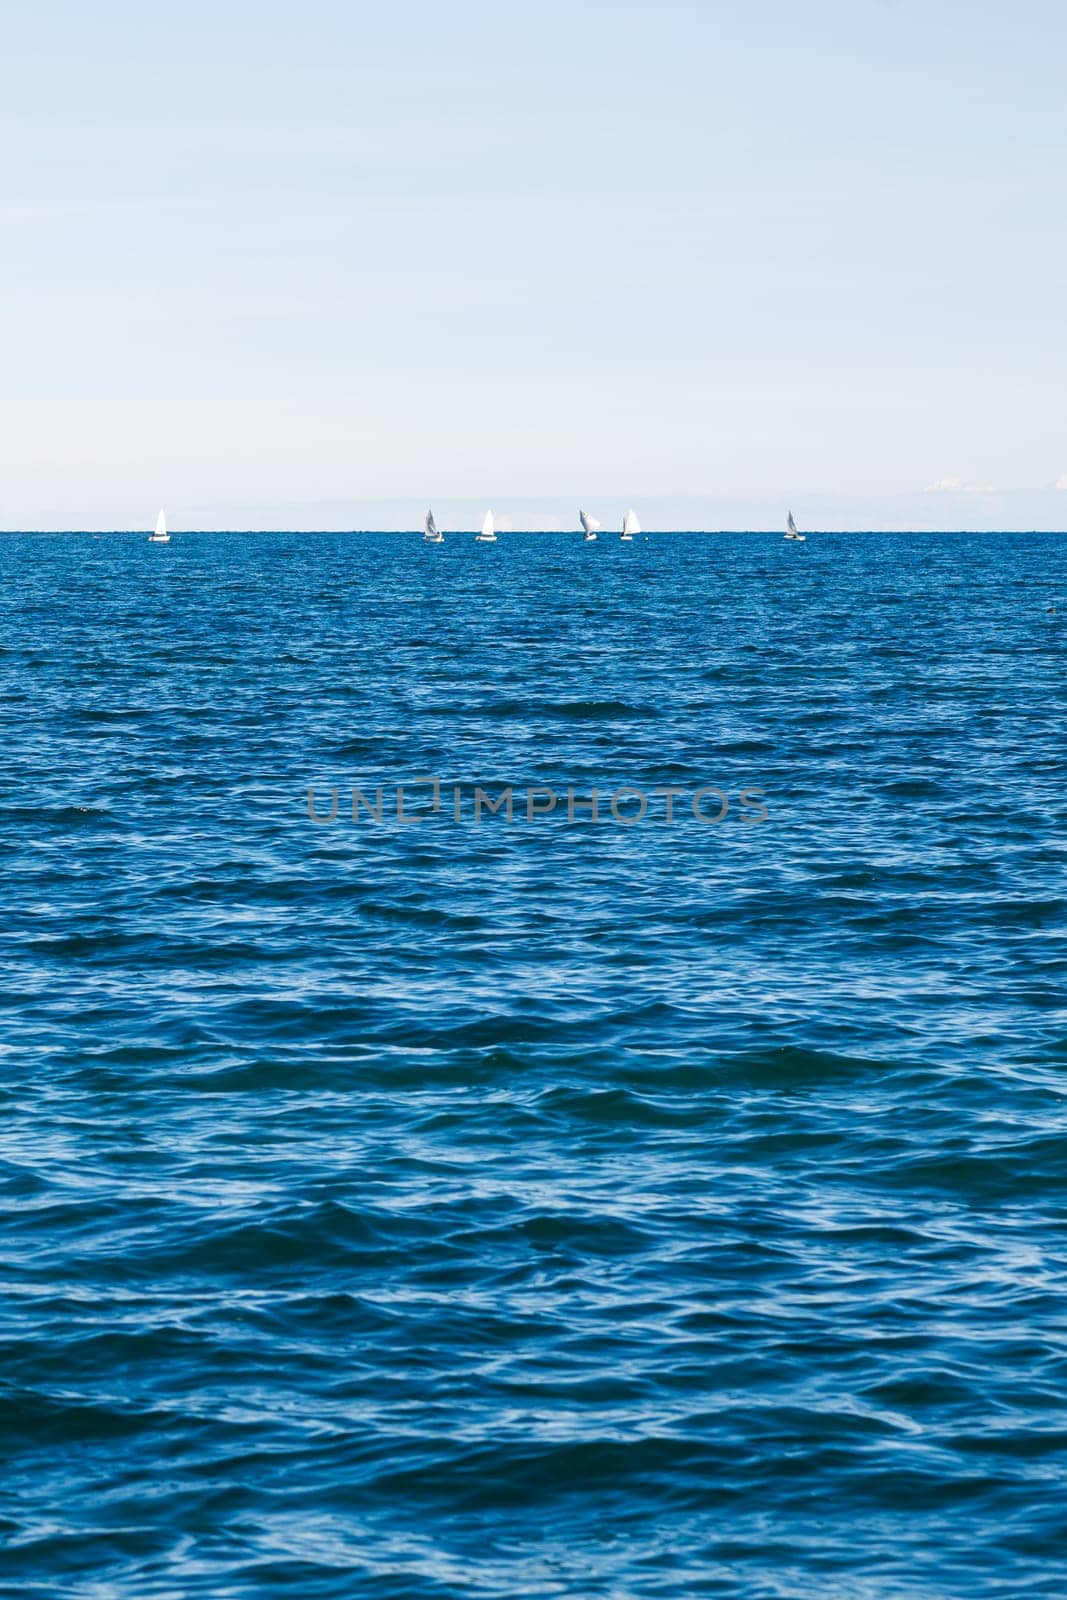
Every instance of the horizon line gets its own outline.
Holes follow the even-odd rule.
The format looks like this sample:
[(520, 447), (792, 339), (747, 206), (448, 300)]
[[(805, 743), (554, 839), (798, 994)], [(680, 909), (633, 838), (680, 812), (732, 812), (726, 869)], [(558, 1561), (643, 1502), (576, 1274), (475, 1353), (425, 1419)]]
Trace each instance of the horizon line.
[[(255, 528), (232, 526), (176, 528), (168, 523), (169, 532), (180, 536), (237, 535), (248, 537), (270, 537), (278, 535), (318, 537), (359, 536), (422, 537), (422, 528), (326, 527), (287, 527)], [(1000, 528), (959, 527), (955, 528), (889, 527), (817, 528), (809, 525), (804, 528), (804, 533), (835, 537), (859, 535), (999, 537), (1005, 535), (1031, 535), (1056, 536), (1067, 534), (1067, 528), (1004, 527)], [(71, 536), (148, 537), (151, 527), (0, 528), (0, 536), (65, 537)], [(709, 535), (783, 536), (780, 528), (732, 527), (694, 527), (642, 528), (642, 536)], [(497, 527), (498, 538), (550, 537), (567, 538), (582, 536), (582, 528), (503, 528)], [(442, 527), (441, 531), (454, 537), (476, 536), (478, 526), (458, 528)], [(613, 530), (601, 531), (599, 542), (611, 542), (620, 536)]]

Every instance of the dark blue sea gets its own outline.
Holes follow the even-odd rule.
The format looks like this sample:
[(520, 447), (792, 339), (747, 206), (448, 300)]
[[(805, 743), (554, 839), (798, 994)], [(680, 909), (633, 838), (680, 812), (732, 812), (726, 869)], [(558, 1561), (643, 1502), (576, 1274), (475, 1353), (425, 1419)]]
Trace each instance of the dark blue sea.
[(43, 1600), (516, 1600), (521, 1597), (1006, 1600), (1067, 1595), (1067, 539), (1060, 536), (668, 535), (583, 546), (578, 536), (451, 537), (203, 534), (152, 547), (142, 535), (0, 536), (3, 892), (0, 915), (0, 1593)]

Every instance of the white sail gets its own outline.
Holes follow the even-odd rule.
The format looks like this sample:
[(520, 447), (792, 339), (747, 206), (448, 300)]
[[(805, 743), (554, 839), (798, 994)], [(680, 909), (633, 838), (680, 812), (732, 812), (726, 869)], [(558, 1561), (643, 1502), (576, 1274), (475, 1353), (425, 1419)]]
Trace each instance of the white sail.
[(794, 534), (798, 532), (792, 512), (790, 509), (787, 519), (787, 532)]
[(167, 531), (165, 515), (164, 509), (161, 508), (158, 515), (154, 531), (149, 537), (149, 542), (169, 542), (169, 535)]
[(640, 523), (632, 507), (626, 513), (623, 521), (622, 534), (622, 539), (632, 539), (635, 534), (639, 534), (641, 531)]
[(586, 540), (590, 540), (595, 539), (597, 531), (601, 528), (600, 522), (594, 518), (587, 516), (587, 514), (581, 509), (579, 514), (581, 524)]
[(431, 509), (427, 512), (424, 525), (424, 539), (430, 542), (443, 542), (443, 536), (436, 526), (435, 520)]
[(480, 532), (477, 536), (477, 540), (481, 542), (496, 542), (496, 536), (493, 514), (490, 508), (486, 513)]

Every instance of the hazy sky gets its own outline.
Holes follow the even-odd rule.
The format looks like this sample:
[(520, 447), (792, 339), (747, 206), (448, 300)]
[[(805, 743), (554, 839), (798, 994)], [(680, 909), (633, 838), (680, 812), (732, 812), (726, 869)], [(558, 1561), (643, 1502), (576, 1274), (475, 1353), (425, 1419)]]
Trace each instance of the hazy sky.
[(375, 0), (186, 0), (170, 7), (131, 0), (4, 5), (0, 90), (0, 527), (147, 526), (163, 501), (174, 526), (414, 526), (428, 503), (471, 526), (488, 502), (517, 525), (574, 520), (579, 500), (607, 520), (633, 500), (647, 525), (777, 525), (788, 502), (812, 525), (1067, 525), (1067, 203), (1067, 10), (1060, 0), (610, 0)]

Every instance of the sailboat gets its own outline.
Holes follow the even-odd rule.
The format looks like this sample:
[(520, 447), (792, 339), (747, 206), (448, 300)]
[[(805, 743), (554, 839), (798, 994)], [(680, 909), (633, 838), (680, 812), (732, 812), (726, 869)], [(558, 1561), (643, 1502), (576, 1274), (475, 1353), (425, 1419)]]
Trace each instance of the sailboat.
[(583, 509), (579, 514), (584, 537), (583, 542), (594, 542), (597, 537), (597, 532), (601, 525), (596, 519), (587, 516)]
[(636, 514), (632, 508), (626, 512), (623, 522), (621, 536), (622, 541), (632, 541), (635, 535), (642, 531)]
[(443, 542), (443, 535), (438, 529), (435, 522), (432, 510), (428, 510), (425, 520), (424, 527), (424, 540), (428, 542), (433, 542), (438, 543)]
[(476, 542), (496, 542), (497, 537), (495, 532), (493, 515), (491, 509), (486, 513), (480, 532), (476, 536)]
[(806, 537), (798, 531), (791, 511), (790, 509), (787, 519), (787, 527), (784, 537), (786, 540), (804, 542)]
[(161, 508), (159, 512), (154, 531), (149, 537), (149, 542), (164, 543), (170, 542), (170, 536), (167, 530), (164, 510)]

